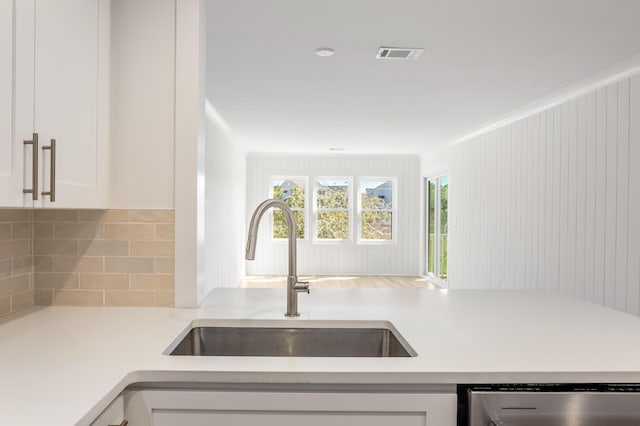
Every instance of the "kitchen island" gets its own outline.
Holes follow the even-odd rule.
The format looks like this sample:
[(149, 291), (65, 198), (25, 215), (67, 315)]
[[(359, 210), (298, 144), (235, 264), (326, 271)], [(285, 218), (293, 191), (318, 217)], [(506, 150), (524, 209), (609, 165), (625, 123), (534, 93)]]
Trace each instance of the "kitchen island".
[[(216, 289), (198, 309), (38, 307), (0, 323), (0, 410), (3, 424), (25, 425), (88, 425), (127, 387), (138, 384), (191, 384), (195, 387), (216, 384), (316, 385), (357, 386), (364, 388), (421, 387), (453, 392), (458, 383), (640, 383), (640, 318), (577, 300), (539, 291), (512, 290), (344, 289), (316, 289), (300, 298), (300, 319), (284, 319), (285, 291), (281, 289)], [(390, 321), (417, 353), (416, 357), (388, 358), (191, 357), (163, 355), (165, 351), (192, 322), (200, 319), (239, 319), (297, 321), (320, 320)]]

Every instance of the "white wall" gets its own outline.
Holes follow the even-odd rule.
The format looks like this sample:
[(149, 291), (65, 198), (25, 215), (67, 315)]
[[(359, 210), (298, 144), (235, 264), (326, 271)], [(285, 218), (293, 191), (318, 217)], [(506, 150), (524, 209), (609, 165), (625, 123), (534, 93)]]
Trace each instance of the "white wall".
[(174, 208), (174, 100), (175, 78), (175, 0), (112, 0), (111, 61), (111, 118), (109, 208)]
[(174, 196), (175, 210), (175, 249), (176, 255), (175, 272), (176, 286), (175, 303), (176, 307), (191, 307), (198, 306), (208, 293), (209, 287), (206, 280), (205, 231), (205, 154), (207, 123), (205, 112), (206, 71), (207, 67), (206, 42), (206, 0), (180, 0), (175, 3), (176, 48), (175, 53), (175, 149), (174, 154), (175, 188)]
[(452, 147), (449, 157), (450, 169), (449, 288), (546, 288), (637, 315), (640, 314), (640, 76), (633, 76)]
[(206, 284), (207, 292), (216, 287), (236, 287), (244, 276), (244, 256), (246, 204), (246, 152), (243, 146), (238, 143), (210, 118), (207, 126), (205, 198), (205, 246)]
[[(196, 0), (112, 0), (112, 73), (110, 208), (175, 208), (176, 218), (176, 307), (196, 307), (214, 286), (235, 286), (244, 274), (242, 246), (244, 239), (244, 218), (246, 167), (245, 153), (214, 123), (205, 118), (206, 32), (206, 1)], [(214, 208), (223, 198), (234, 214), (221, 221), (218, 215), (221, 211)], [(221, 192), (223, 188), (233, 188), (235, 198), (229, 200), (228, 194)], [(206, 226), (211, 223), (224, 224), (219, 226)]]
[[(353, 156), (347, 155), (343, 156), (252, 154), (248, 156), (247, 203), (246, 229), (253, 211), (259, 203), (269, 197), (271, 176), (309, 176), (310, 191), (313, 176), (380, 177), (398, 177), (398, 195), (397, 245), (358, 245), (353, 242), (346, 244), (314, 244), (309, 240), (298, 240), (298, 273), (303, 274), (415, 274), (419, 273), (420, 185), (419, 160), (416, 156)], [(265, 215), (261, 224), (255, 260), (246, 262), (247, 274), (287, 274), (287, 245), (283, 242), (274, 242), (270, 237), (269, 215)]]

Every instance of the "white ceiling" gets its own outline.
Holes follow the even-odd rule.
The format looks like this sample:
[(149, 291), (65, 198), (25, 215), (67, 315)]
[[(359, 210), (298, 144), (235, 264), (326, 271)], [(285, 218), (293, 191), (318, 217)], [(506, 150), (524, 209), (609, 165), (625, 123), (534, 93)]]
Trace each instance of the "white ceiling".
[[(435, 146), (452, 140), (477, 127), (640, 52), (640, 0), (216, 0), (208, 0), (208, 45), (207, 98), (251, 152), (328, 152), (329, 147), (343, 147), (350, 153), (422, 153)], [(426, 48), (418, 61), (383, 61), (374, 59), (379, 46)], [(313, 51), (319, 47), (331, 47), (337, 52), (333, 57), (317, 57)]]

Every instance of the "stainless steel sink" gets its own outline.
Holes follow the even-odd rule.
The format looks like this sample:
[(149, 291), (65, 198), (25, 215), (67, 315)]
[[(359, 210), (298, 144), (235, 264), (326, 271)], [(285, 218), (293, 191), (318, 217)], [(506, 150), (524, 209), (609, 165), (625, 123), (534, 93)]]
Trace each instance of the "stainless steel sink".
[(165, 353), (172, 355), (219, 356), (325, 357), (407, 357), (416, 356), (415, 352), (393, 328), (390, 323), (380, 322), (369, 324), (331, 321), (327, 322), (309, 321), (304, 324), (300, 322), (272, 321), (268, 323), (253, 320), (244, 322), (240, 325), (193, 325), (179, 341), (175, 347), (171, 346)]

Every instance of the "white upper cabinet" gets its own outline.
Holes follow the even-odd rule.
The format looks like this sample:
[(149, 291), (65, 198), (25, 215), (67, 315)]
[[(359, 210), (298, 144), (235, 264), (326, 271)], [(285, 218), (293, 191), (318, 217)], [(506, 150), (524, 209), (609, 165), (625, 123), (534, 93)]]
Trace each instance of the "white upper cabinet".
[[(69, 207), (73, 208), (106, 207), (106, 183), (108, 123), (108, 78), (109, 2), (101, 0), (36, 0), (35, 4), (34, 131), (40, 134), (40, 163), (39, 170), (41, 195), (35, 205), (39, 207)], [(51, 139), (55, 139), (55, 174), (51, 169), (53, 155)], [(55, 201), (51, 201), (51, 195), (41, 193), (55, 191)]]
[[(24, 34), (18, 33), (16, 23), (25, 10), (21, 9), (23, 4), (9, 0), (0, 0), (0, 207), (31, 207), (33, 203), (30, 194), (23, 194), (23, 188), (27, 185), (31, 186), (31, 146), (23, 144), (22, 137), (30, 140), (32, 123), (28, 125), (28, 129), (25, 133), (20, 131), (24, 121), (21, 123), (15, 112), (17, 107), (24, 107), (16, 95), (21, 94), (32, 99), (33, 88), (25, 90), (20, 85), (23, 77), (27, 77), (20, 73), (25, 59), (32, 64), (32, 52), (19, 51), (19, 47), (25, 43)], [(32, 41), (32, 37), (26, 36)], [(29, 163), (25, 164), (28, 159)]]
[[(1, 0), (0, 51), (4, 58), (10, 58), (9, 65), (3, 60), (0, 66), (0, 103), (2, 140), (0, 146), (0, 206), (19, 206), (85, 208), (104, 208), (107, 204), (107, 193), (109, 102), (109, 26), (110, 8), (109, 0)], [(37, 166), (35, 174), (31, 168), (34, 159), (31, 145), (25, 145), (23, 141), (32, 139), (33, 132), (38, 134)], [(31, 189), (36, 176), (37, 200), (31, 202), (32, 194), (23, 194), (23, 189)], [(55, 155), (50, 142), (55, 139)], [(55, 202), (49, 193), (55, 191)], [(6, 134), (13, 135), (7, 142)], [(56, 165), (52, 171), (53, 157)]]
[[(14, 150), (13, 141), (13, 21), (13, 5), (12, 0), (0, 0), (0, 124), (0, 185), (11, 190), (17, 189), (15, 183), (17, 179), (13, 165)], [(3, 190), (0, 194), (2, 203), (13, 205), (12, 201), (9, 197), (16, 194), (8, 194)]]

